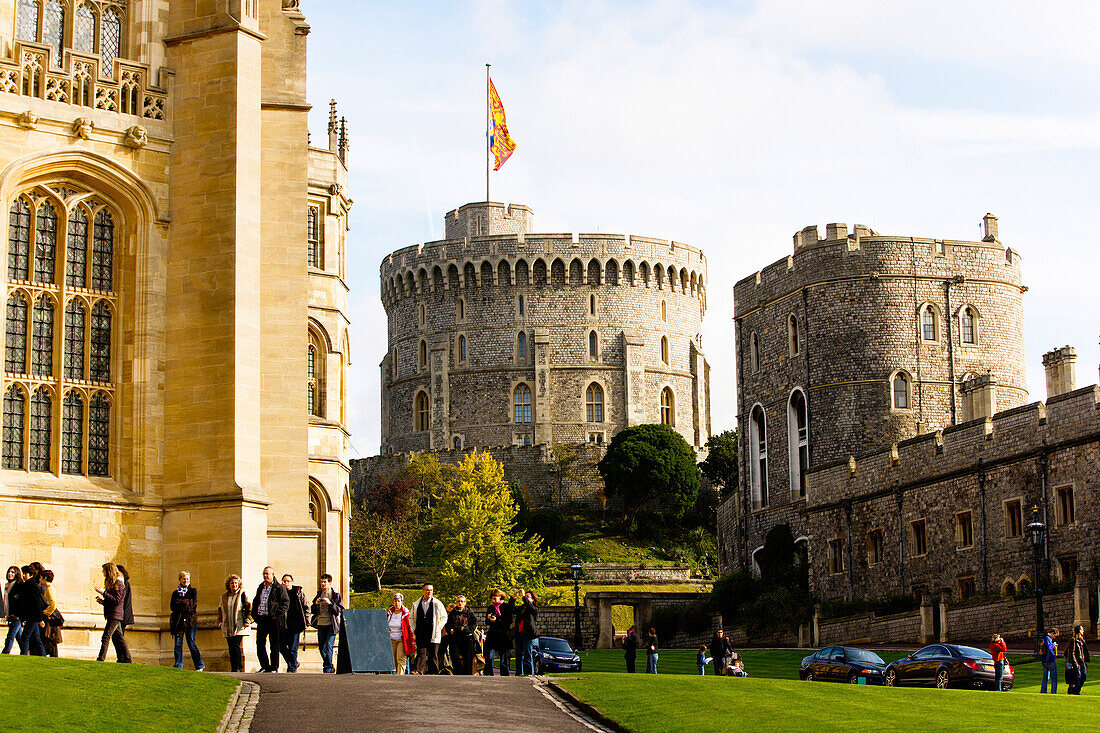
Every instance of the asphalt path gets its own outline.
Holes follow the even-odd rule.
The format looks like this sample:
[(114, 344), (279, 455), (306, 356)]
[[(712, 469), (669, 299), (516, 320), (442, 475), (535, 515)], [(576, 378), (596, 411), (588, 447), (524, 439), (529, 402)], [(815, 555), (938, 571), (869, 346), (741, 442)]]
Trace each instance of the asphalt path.
[(592, 733), (590, 729), (560, 708), (543, 694), (532, 678), (508, 677), (387, 675), (359, 674), (330, 675), (297, 673), (293, 674), (256, 674), (234, 675), (260, 685), (260, 698), (249, 730), (258, 733), (296, 733), (346, 731), (444, 730), (451, 729), (468, 731), (501, 727), (569, 733)]

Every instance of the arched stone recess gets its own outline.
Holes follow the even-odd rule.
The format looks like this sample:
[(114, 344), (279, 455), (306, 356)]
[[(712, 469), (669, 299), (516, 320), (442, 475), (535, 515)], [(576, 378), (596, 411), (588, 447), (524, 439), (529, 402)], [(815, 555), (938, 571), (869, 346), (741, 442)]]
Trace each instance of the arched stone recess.
[[(602, 374), (589, 375), (580, 386), (580, 392), (578, 402), (580, 408), (578, 422), (586, 425), (591, 430), (604, 430), (606, 425), (615, 424), (619, 418), (611, 407), (616, 404), (613, 397), (606, 379)], [(602, 393), (602, 419), (598, 421), (588, 421), (588, 390), (591, 385), (598, 385)]]

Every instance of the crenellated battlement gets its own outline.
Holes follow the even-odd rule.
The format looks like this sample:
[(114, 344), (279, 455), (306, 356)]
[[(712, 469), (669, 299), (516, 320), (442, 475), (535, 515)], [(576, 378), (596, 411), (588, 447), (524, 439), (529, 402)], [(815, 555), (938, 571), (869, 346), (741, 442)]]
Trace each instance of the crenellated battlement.
[(935, 279), (961, 278), (975, 281), (1000, 282), (1021, 286), (1021, 257), (1013, 249), (1004, 247), (996, 238), (996, 218), (987, 213), (984, 231), (989, 232), (982, 241), (948, 240), (900, 235), (883, 235), (859, 223), (850, 228), (844, 223), (827, 223), (823, 237), (817, 225), (808, 226), (793, 234), (793, 253), (736, 282), (735, 289), (736, 314), (740, 315), (801, 288), (821, 282), (865, 278), (876, 280), (917, 277)]
[(446, 214), (447, 232), (450, 238), (397, 249), (385, 257), (380, 265), (381, 289), (384, 304), (423, 294), (461, 288), (501, 286), (563, 287), (568, 286), (635, 286), (657, 288), (706, 300), (706, 257), (700, 249), (674, 241), (639, 236), (618, 234), (528, 233), (532, 212), (527, 206), (483, 203), (463, 206)]
[(1087, 438), (1100, 439), (1100, 386), (1093, 385), (1040, 402), (1032, 403), (998, 413), (991, 418), (984, 418), (915, 437), (892, 445), (886, 450), (858, 459), (853, 457), (811, 470), (807, 475), (807, 507), (819, 507), (874, 493), (889, 494), (906, 487), (935, 481), (968, 470), (977, 462), (989, 465)]

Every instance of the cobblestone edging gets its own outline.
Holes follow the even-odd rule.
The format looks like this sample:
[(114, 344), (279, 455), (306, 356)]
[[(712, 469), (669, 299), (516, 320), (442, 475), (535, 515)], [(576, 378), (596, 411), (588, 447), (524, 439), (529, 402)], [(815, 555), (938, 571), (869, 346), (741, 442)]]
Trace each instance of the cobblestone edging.
[(260, 686), (254, 682), (241, 681), (228, 702), (226, 712), (221, 721), (218, 728), (218, 733), (248, 733), (256, 709), (260, 694)]

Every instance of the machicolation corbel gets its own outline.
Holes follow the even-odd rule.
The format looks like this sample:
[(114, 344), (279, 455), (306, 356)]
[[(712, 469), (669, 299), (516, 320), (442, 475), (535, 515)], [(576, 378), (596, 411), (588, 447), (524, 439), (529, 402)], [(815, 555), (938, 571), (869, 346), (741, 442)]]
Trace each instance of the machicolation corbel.
[(849, 474), (851, 478), (852, 477), (856, 476), (858, 472), (857, 469), (857, 464), (856, 460), (853, 456), (849, 456), (848, 461)]
[(942, 431), (935, 431), (935, 455), (944, 455), (944, 442), (943, 435)]

